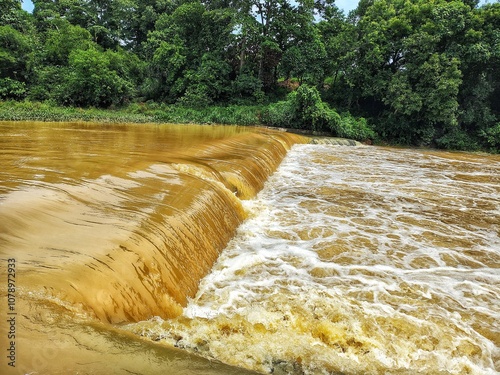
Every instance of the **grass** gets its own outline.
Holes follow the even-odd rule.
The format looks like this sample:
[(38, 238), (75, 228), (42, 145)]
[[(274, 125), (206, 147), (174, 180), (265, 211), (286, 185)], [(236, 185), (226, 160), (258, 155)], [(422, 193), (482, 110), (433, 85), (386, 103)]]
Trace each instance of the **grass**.
[(125, 122), (138, 123), (194, 123), (203, 124), (210, 123), (248, 125), (261, 125), (260, 114), (262, 110), (262, 106), (215, 106), (198, 109), (179, 106), (150, 103), (134, 103), (122, 108), (108, 109), (63, 107), (57, 105), (51, 102), (11, 101), (0, 101), (0, 120), (7, 121), (59, 121), (63, 122), (80, 121), (87, 121), (109, 123), (121, 123)]

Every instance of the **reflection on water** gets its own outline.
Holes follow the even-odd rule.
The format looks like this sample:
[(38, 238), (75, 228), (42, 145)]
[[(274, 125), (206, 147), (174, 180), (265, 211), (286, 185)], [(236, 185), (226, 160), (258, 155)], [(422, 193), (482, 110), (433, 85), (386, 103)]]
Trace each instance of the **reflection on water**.
[(269, 373), (308, 374), (497, 374), (500, 367), (500, 157), (470, 154), (360, 147), (352, 148), (321, 145), (296, 145), (256, 199), (243, 203), (250, 215), (218, 260), (211, 273), (202, 280), (199, 291), (179, 318), (170, 321), (158, 318), (127, 326), (131, 332), (193, 350), (228, 363)]
[[(194, 296), (200, 279), (206, 274), (245, 216), (240, 198), (249, 198), (262, 188), (265, 180), (276, 168), (292, 143), (304, 141), (302, 137), (276, 131), (237, 127), (208, 126), (57, 124), (2, 122), (0, 128), (0, 260), (1, 320), (7, 315), (7, 259), (16, 259), (17, 293), (18, 367), (13, 373), (110, 373), (106, 370), (124, 363), (123, 373), (147, 369), (146, 361), (151, 361), (151, 368), (143, 373), (152, 373), (161, 368), (154, 356), (140, 353), (145, 344), (132, 340), (98, 333), (112, 328), (109, 323), (119, 324), (159, 316), (166, 319), (179, 315), (188, 298)], [(181, 366), (174, 361), (169, 371), (192, 373), (186, 365), (193, 363), (210, 364), (184, 356)], [(2, 323), (0, 331), (0, 348), (7, 349), (7, 334)], [(214, 365), (215, 372), (232, 373), (228, 366)], [(40, 356), (40, 349), (52, 348), (54, 352)], [(179, 354), (164, 353), (172, 359)], [(98, 330), (88, 322), (100, 325)]]

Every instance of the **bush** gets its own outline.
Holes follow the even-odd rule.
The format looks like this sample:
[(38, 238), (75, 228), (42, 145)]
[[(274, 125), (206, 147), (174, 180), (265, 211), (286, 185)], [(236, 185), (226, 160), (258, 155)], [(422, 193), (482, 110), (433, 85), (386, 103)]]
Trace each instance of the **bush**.
[(234, 102), (243, 101), (256, 102), (260, 104), (265, 100), (265, 94), (262, 89), (262, 82), (257, 78), (250, 74), (242, 73), (232, 82), (232, 91), (233, 95), (236, 99), (232, 98)]
[(500, 153), (500, 122), (494, 126), (490, 127), (485, 130), (480, 130), (479, 135), (486, 145), (486, 149), (490, 150), (490, 152), (496, 153)]
[(131, 113), (123, 110), (119, 111), (111, 110), (89, 109), (85, 109), (70, 107), (58, 107), (56, 103), (52, 101), (41, 102), (21, 101), (0, 101), (0, 120), (11, 121), (83, 121), (95, 121), (108, 123), (125, 122), (133, 122), (137, 123), (152, 122), (153, 118), (147, 115)]
[(275, 127), (279, 127), (301, 129), (315, 131), (331, 131), (335, 136), (357, 140), (364, 140), (376, 138), (376, 134), (364, 118), (356, 118), (348, 113), (341, 116), (333, 109), (323, 102), (317, 89), (307, 85), (301, 85), (296, 91), (289, 94), (286, 101), (282, 101), (269, 105), (263, 113), (262, 122), (267, 125)]
[(455, 150), (464, 150), (471, 151), (478, 150), (479, 146), (475, 140), (470, 137), (471, 136), (458, 127), (454, 127), (451, 129), (442, 136), (435, 140), (436, 145), (440, 148)]
[(369, 139), (373, 140), (376, 136), (375, 132), (368, 125), (366, 119), (362, 118), (357, 118), (353, 117), (350, 113), (342, 114), (342, 115), (337, 123), (332, 123), (332, 127), (331, 129), (334, 134), (339, 137), (352, 139), (361, 141)]
[(254, 106), (211, 106), (203, 108), (198, 108), (186, 107), (178, 105), (163, 106), (159, 109), (152, 111), (154, 114), (155, 121), (160, 121), (177, 123), (224, 124), (251, 125), (256, 125), (261, 124), (259, 116), (262, 108)]
[(330, 109), (328, 105), (322, 101), (320, 94), (315, 87), (306, 85), (301, 85), (296, 92), (291, 94), (295, 109), (296, 115), (300, 128), (316, 131), (325, 131), (331, 129), (339, 120), (339, 116), (335, 111)]
[(78, 50), (74, 51), (70, 54), (69, 61), (71, 71), (65, 79), (65, 83), (68, 96), (68, 102), (75, 105), (86, 106), (106, 107), (112, 105), (120, 105), (129, 100), (133, 95), (134, 88), (131, 82), (119, 75), (112, 65), (112, 53), (105, 53), (92, 49), (87, 50)]
[(65, 66), (47, 66), (34, 69), (34, 78), (35, 84), (31, 86), (28, 98), (34, 101), (40, 101), (53, 100), (59, 103), (63, 103), (68, 102), (68, 91), (64, 82), (66, 78), (70, 73), (70, 69)]
[(19, 99), (25, 96), (26, 90), (26, 86), (24, 82), (22, 82), (8, 78), (0, 78), (0, 98), (6, 98)]
[(286, 101), (282, 101), (269, 105), (267, 109), (263, 114), (262, 120), (265, 125), (308, 130), (317, 131), (328, 131), (334, 128), (339, 122), (340, 118), (335, 110), (329, 108), (327, 104), (322, 101), (318, 90), (314, 87), (306, 85), (301, 85), (296, 91), (289, 94)]
[(276, 103), (269, 105), (263, 113), (262, 118), (262, 122), (267, 125), (274, 127), (295, 128), (296, 116), (292, 101), (281, 101)]

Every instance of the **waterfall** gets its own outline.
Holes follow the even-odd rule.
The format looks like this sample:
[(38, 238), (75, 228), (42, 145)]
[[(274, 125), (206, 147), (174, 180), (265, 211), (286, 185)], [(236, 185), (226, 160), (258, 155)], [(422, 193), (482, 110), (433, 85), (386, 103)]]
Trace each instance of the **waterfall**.
[(200, 279), (206, 274), (246, 215), (240, 200), (251, 197), (261, 189), (266, 179), (277, 167), (291, 145), (303, 138), (287, 133), (267, 130), (205, 126), (117, 126), (40, 124), (24, 127), (17, 124), (3, 124), (3, 144), (4, 165), (0, 215), (0, 228), (3, 254), (14, 254), (18, 263), (22, 264), (23, 289), (40, 298), (46, 298), (74, 306), (102, 321), (114, 323), (139, 320), (154, 316), (169, 318), (179, 315), (188, 298), (194, 296)]

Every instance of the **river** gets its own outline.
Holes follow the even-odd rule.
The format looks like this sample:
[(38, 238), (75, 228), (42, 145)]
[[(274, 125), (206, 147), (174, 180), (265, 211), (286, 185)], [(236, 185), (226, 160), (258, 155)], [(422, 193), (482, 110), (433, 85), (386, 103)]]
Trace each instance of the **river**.
[[(16, 369), (4, 367), (14, 373), (102, 373), (243, 374), (247, 371), (280, 374), (494, 374), (500, 371), (500, 156), (361, 146), (354, 147), (307, 143), (305, 138), (269, 129), (207, 126), (0, 123), (0, 241), (2, 321), (8, 317), (7, 287), (9, 258), (16, 261)], [(8, 349), (7, 332), (1, 331), (0, 347)]]

